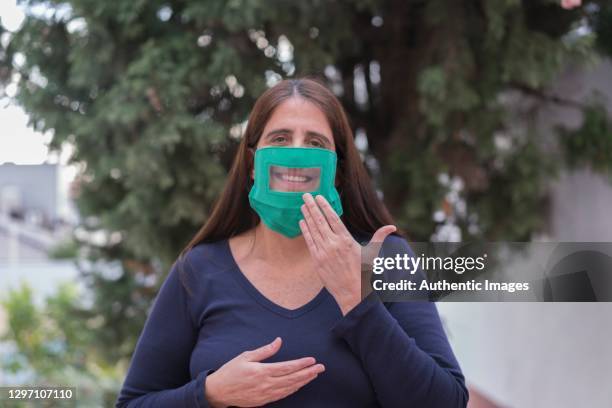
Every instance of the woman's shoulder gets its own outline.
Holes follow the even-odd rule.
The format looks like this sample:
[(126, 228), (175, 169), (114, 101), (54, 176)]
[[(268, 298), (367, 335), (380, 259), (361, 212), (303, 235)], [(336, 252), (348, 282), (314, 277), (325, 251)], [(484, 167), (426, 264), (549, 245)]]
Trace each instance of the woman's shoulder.
[[(388, 246), (393, 247), (400, 247), (404, 248), (409, 247), (408, 241), (402, 236), (398, 234), (393, 233), (388, 235), (385, 239), (383, 243), (384, 247)], [(365, 245), (369, 243), (373, 235), (372, 233), (355, 232), (351, 233), (355, 240), (363, 245)]]
[(403, 250), (409, 250), (411, 249), (407, 239), (400, 235), (392, 234), (391, 234), (385, 238), (384, 244), (385, 246), (389, 246)]
[(223, 239), (215, 242), (202, 242), (195, 245), (178, 257), (175, 263), (180, 270), (196, 279), (200, 278), (213, 277), (232, 266), (228, 256), (227, 239)]

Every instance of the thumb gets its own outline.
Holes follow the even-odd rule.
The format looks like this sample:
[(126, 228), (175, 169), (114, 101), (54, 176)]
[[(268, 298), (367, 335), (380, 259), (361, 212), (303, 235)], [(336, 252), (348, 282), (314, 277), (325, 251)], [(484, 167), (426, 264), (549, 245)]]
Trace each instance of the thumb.
[(276, 337), (272, 342), (253, 350), (245, 351), (244, 355), (248, 361), (254, 362), (258, 362), (272, 356), (277, 353), (281, 346), (282, 342), (281, 337)]
[(373, 235), (370, 242), (373, 243), (382, 243), (388, 235), (396, 231), (398, 229), (393, 225), (385, 225), (377, 230)]

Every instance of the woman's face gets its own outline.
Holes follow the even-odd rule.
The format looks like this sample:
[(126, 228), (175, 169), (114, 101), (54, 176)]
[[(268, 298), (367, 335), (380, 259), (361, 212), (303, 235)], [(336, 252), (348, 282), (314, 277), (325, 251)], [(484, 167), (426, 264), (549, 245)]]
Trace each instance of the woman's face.
[[(273, 112), (265, 127), (257, 144), (257, 149), (265, 147), (311, 147), (328, 149), (335, 152), (335, 145), (331, 129), (324, 113), (315, 105), (302, 98), (292, 97), (279, 105)], [(277, 166), (272, 166), (270, 170), (270, 188), (277, 191), (294, 192), (310, 192), (315, 190), (319, 187), (320, 168), (293, 168)]]

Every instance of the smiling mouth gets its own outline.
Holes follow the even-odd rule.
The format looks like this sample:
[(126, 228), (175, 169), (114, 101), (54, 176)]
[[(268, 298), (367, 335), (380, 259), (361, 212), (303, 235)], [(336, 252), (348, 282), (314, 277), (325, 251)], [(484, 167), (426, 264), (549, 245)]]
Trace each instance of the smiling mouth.
[(315, 167), (311, 168), (297, 168), (273, 165), (274, 166), (270, 166), (270, 189), (272, 190), (288, 192), (307, 192), (314, 191), (319, 187), (320, 169)]
[(273, 172), (273, 176), (278, 180), (285, 182), (301, 184), (306, 184), (311, 182), (314, 178), (310, 176), (304, 175), (292, 175), (282, 172)]

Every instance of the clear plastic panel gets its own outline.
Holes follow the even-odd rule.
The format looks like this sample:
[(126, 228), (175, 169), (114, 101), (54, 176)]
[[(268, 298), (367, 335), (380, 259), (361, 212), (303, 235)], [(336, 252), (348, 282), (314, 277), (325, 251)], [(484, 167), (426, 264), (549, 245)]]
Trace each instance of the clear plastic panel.
[(269, 187), (271, 191), (290, 192), (312, 192), (318, 189), (320, 184), (320, 178), (321, 170), (319, 167), (297, 168), (272, 165), (269, 168)]

